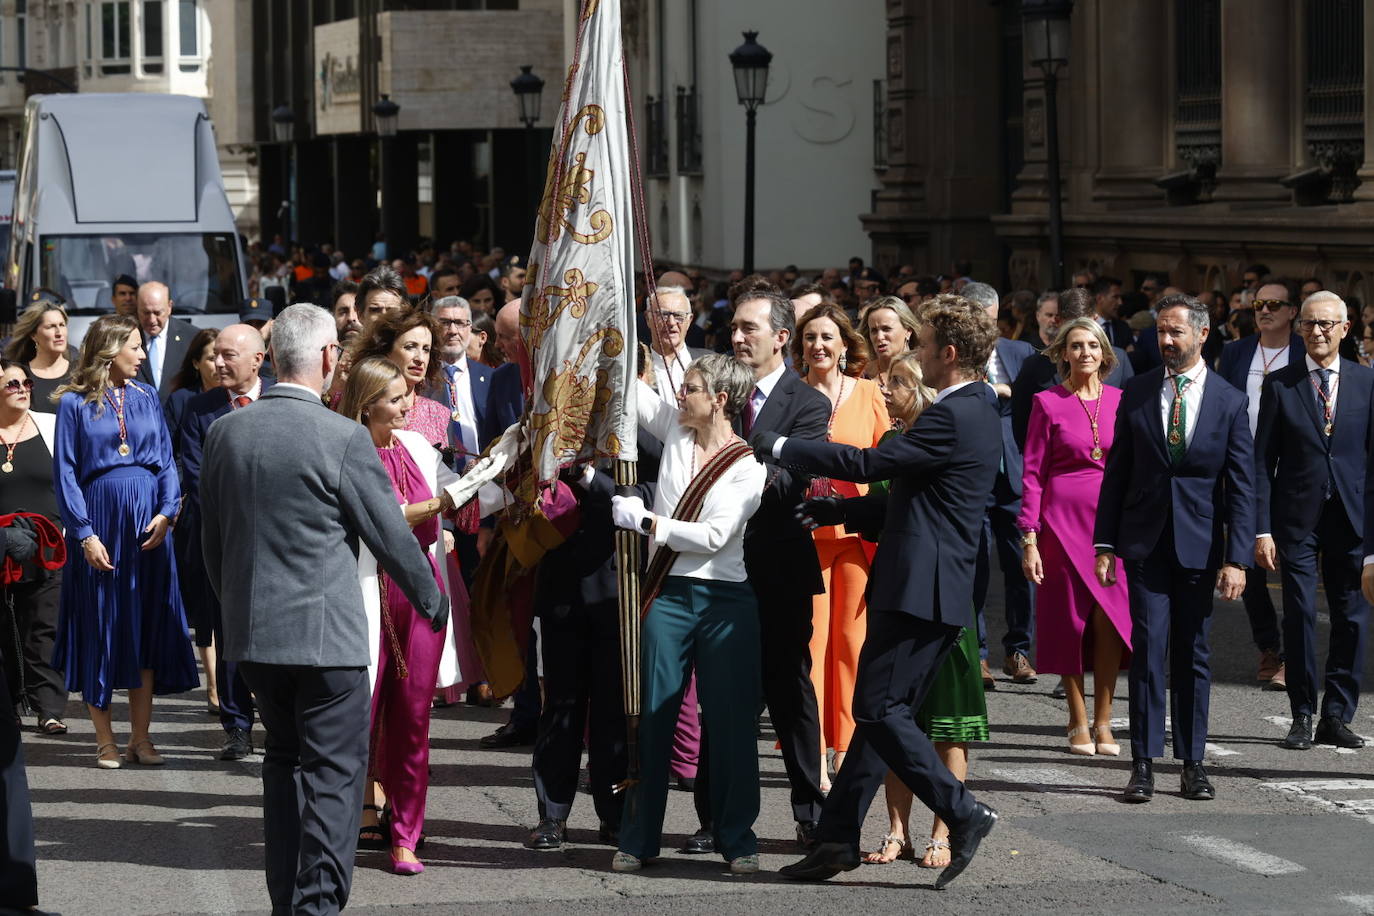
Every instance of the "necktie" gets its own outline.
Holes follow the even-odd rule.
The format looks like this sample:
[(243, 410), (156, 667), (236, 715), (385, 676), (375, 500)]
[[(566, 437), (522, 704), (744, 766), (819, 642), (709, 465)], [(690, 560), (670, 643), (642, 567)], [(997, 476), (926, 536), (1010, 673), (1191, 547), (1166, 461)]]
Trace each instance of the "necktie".
[(447, 378), (447, 382), (452, 418), (455, 423), (460, 419), (459, 403), (456, 382), (457, 366), (450, 364), (444, 364), (443, 369)]
[(1333, 371), (1327, 368), (1318, 368), (1316, 371), (1320, 379), (1319, 392), (1319, 404), (1323, 417), (1323, 434), (1327, 437), (1331, 436), (1333, 429), (1333, 413), (1330, 406), (1331, 402), (1330, 377)]
[(751, 432), (754, 424), (756, 413), (754, 403), (754, 397), (761, 393), (757, 386), (751, 394), (744, 407), (742, 418), (742, 426), (743, 436), (747, 439)]
[(160, 386), (162, 365), (161, 347), (162, 343), (162, 334), (149, 339), (147, 353), (150, 373), (155, 387)]
[(1187, 452), (1186, 435), (1186, 405), (1184, 399), (1184, 391), (1192, 381), (1185, 376), (1176, 374), (1173, 378), (1175, 390), (1170, 412), (1167, 436), (1168, 449), (1172, 463), (1178, 464)]

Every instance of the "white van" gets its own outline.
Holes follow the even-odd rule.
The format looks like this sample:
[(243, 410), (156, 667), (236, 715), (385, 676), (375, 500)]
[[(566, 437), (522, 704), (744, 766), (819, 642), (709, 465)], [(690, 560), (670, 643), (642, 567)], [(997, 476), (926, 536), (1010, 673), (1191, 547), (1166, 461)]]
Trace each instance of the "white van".
[[(36, 287), (51, 289), (67, 299), (74, 315), (95, 316), (112, 312), (111, 289), (115, 277), (127, 274), (141, 283), (157, 279), (169, 286), (174, 312), (205, 326), (232, 323), (247, 292), (244, 256), (224, 189), (211, 125), (201, 99), (180, 95), (91, 93), (33, 96), (27, 101), (4, 285), (15, 290), (21, 304)], [(72, 328), (75, 340), (85, 327)]]
[(16, 173), (12, 170), (0, 170), (0, 252), (7, 252), (9, 248), (14, 198), (15, 179)]

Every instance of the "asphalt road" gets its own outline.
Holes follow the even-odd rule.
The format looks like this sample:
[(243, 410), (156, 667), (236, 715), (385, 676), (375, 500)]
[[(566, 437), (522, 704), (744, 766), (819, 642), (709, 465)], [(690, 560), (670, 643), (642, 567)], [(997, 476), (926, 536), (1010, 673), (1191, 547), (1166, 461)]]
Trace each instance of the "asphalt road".
[[(1128, 776), (1128, 759), (1071, 757), (1065, 749), (1063, 703), (1051, 698), (1052, 676), (1025, 687), (1002, 680), (989, 698), (992, 738), (973, 747), (970, 787), (1003, 817), (969, 870), (944, 892), (932, 891), (933, 873), (906, 863), (863, 867), (823, 885), (799, 885), (780, 878), (775, 869), (796, 859), (783, 769), (769, 732), (761, 742), (764, 808), (758, 824), (763, 872), (756, 877), (730, 877), (721, 861), (673, 854), (635, 876), (610, 873), (611, 849), (595, 843), (596, 820), (588, 796), (580, 797), (570, 824), (571, 842), (561, 851), (536, 854), (519, 845), (536, 818), (528, 751), (482, 751), (476, 741), (506, 717), (504, 711), (455, 708), (436, 713), (432, 730), (434, 776), (429, 798), (424, 875), (409, 879), (390, 875), (384, 853), (360, 853), (349, 913), (569, 914), (620, 912), (691, 913), (904, 912), (934, 907), (948, 913), (1225, 913), (1374, 914), (1374, 748), (1348, 753), (1325, 747), (1296, 753), (1275, 746), (1287, 729), (1287, 696), (1254, 685), (1255, 654), (1241, 605), (1218, 602), (1213, 638), (1215, 679), (1209, 764), (1218, 796), (1212, 803), (1186, 802), (1177, 795), (1177, 765), (1167, 760), (1157, 765), (1157, 798), (1146, 806), (1126, 806), (1115, 798)], [(25, 737), (39, 843), (41, 899), (45, 912), (120, 914), (266, 912), (269, 908), (261, 872), (260, 757), (229, 764), (216, 760), (222, 736), (199, 692), (156, 701), (154, 734), (169, 763), (160, 768), (95, 769), (91, 724), (76, 703), (67, 710), (72, 733), (62, 738)], [(664, 850), (673, 849), (695, 826), (689, 796), (673, 791), (670, 796)], [(887, 832), (880, 794), (863, 833), (868, 844)], [(1374, 703), (1367, 703), (1355, 720), (1355, 731), (1374, 737)], [(912, 836), (924, 837), (929, 815), (913, 813)], [(1118, 696), (1119, 738), (1125, 745), (1125, 696)], [(989, 620), (995, 640), (1001, 632), (999, 608)], [(117, 699), (116, 723), (127, 722), (127, 708)]]

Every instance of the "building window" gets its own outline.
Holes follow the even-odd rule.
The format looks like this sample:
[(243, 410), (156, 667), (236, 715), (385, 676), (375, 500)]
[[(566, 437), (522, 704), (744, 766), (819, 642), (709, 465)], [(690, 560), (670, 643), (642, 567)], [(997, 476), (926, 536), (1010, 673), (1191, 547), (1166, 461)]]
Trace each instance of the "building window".
[(101, 22), (100, 26), (101, 44), (100, 73), (105, 74), (126, 74), (130, 72), (130, 5), (128, 0), (107, 0), (101, 3)]
[(647, 177), (666, 178), (669, 171), (667, 125), (667, 106), (665, 97), (654, 98), (649, 96), (646, 100), (646, 146), (644, 170)]
[(142, 68), (144, 73), (159, 74), (163, 72), (164, 40), (163, 0), (141, 0), (143, 55)]
[(1176, 62), (1175, 136), (1177, 158), (1188, 171), (1162, 179), (1173, 203), (1210, 202), (1215, 185), (1216, 173), (1221, 161), (1221, 77), (1220, 0), (1176, 0), (1175, 34), (1178, 50)]
[(201, 58), (199, 20), (199, 3), (195, 0), (178, 0), (179, 6), (178, 26), (179, 30), (178, 42), (179, 68), (180, 72), (197, 72), (201, 66)]
[(1364, 161), (1364, 107), (1363, 0), (1305, 0), (1306, 45), (1306, 76), (1304, 102), (1304, 139), (1308, 156), (1320, 171), (1321, 182), (1310, 182), (1308, 195), (1299, 194), (1298, 203), (1350, 202), (1359, 183), (1356, 173)]
[(702, 172), (702, 149), (700, 115), (700, 97), (694, 85), (691, 89), (679, 86), (676, 93), (677, 164), (680, 174), (697, 175)]

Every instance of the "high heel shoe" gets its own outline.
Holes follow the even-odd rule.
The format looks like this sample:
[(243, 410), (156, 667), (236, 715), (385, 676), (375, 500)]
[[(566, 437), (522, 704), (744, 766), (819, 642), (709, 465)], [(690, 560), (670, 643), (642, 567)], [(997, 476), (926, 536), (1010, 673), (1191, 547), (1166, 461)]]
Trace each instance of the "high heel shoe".
[(391, 867), (394, 874), (402, 876), (412, 876), (420, 874), (424, 871), (424, 865), (418, 861), (413, 862), (397, 859), (393, 851), (391, 854)]
[(1080, 743), (1074, 743), (1072, 740), (1075, 736), (1088, 733), (1090, 728), (1086, 725), (1068, 728), (1067, 734), (1069, 741), (1069, 750), (1072, 754), (1084, 756), (1092, 756), (1097, 753), (1096, 748), (1093, 742)]
[[(165, 760), (157, 751), (150, 739), (145, 738), (137, 742), (130, 744), (126, 749), (124, 757), (127, 762), (148, 766), (156, 766), (165, 764)], [(146, 747), (146, 751), (140, 750)]]
[[(121, 767), (120, 757), (115, 743), (112, 742), (98, 745), (95, 765), (99, 768), (106, 769), (116, 769)], [(107, 749), (114, 755), (109, 757), (105, 756)]]
[[(1110, 724), (1106, 725), (1095, 725), (1092, 730), (1095, 741), (1095, 747), (1097, 755), (1114, 756), (1120, 756), (1120, 745), (1114, 742)], [(1102, 740), (1105, 735), (1106, 740)]]

